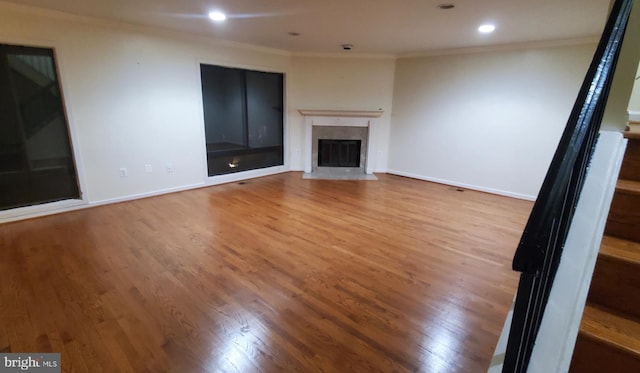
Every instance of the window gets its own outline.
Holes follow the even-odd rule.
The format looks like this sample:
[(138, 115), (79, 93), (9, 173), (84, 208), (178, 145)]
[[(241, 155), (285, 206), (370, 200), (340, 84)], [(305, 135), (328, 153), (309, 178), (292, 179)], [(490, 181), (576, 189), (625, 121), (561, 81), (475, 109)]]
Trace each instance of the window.
[(262, 72), (201, 64), (201, 72), (208, 171), (209, 176), (219, 175), (248, 170), (283, 165), (283, 74)]
[(66, 120), (61, 97), (53, 51), (49, 49), (14, 46), (0, 44), (0, 210), (39, 204), (67, 199), (79, 198), (79, 191)]

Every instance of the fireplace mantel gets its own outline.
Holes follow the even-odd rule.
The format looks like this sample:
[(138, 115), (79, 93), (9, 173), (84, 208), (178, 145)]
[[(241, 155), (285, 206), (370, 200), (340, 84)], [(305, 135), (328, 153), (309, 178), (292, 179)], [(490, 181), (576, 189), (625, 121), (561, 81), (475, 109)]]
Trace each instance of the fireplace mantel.
[(299, 113), (304, 116), (341, 117), (352, 117), (373, 118), (377, 118), (381, 116), (385, 112), (381, 110), (328, 110), (306, 109), (298, 109)]
[(376, 153), (375, 144), (375, 128), (373, 124), (376, 118), (381, 117), (384, 112), (381, 110), (328, 110), (306, 109), (298, 109), (299, 113), (305, 117), (305, 139), (303, 153), (304, 170), (306, 174), (312, 172), (312, 134), (314, 126), (333, 126), (356, 127), (365, 127), (368, 129), (366, 157), (365, 162), (365, 174), (373, 174)]

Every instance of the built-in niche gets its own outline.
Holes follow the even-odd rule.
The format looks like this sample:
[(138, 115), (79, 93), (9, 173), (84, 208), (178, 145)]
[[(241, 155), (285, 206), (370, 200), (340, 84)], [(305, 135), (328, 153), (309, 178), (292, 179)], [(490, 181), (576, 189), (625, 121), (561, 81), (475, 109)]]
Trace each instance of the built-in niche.
[(201, 72), (208, 175), (212, 176), (268, 167), (283, 165), (283, 74), (257, 71), (201, 64)]

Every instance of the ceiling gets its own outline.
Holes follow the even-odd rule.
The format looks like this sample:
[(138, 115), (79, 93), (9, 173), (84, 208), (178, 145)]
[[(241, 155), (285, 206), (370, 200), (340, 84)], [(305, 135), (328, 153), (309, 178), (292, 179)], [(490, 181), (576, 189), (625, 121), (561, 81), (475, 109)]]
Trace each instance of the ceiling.
[[(447, 49), (596, 37), (602, 32), (610, 0), (322, 0), (12, 0), (11, 2), (58, 10), (69, 13), (159, 27), (210, 36), (215, 38), (301, 53), (351, 53), (401, 55)], [(214, 23), (206, 16), (212, 10), (223, 10), (229, 17), (224, 23)], [(496, 24), (496, 31), (488, 35), (477, 33), (480, 24), (489, 22)], [(444, 3), (454, 4), (455, 8), (447, 10), (438, 9), (438, 5)], [(354, 44), (352, 52), (342, 52), (341, 44)], [(291, 32), (300, 33), (292, 37)]]

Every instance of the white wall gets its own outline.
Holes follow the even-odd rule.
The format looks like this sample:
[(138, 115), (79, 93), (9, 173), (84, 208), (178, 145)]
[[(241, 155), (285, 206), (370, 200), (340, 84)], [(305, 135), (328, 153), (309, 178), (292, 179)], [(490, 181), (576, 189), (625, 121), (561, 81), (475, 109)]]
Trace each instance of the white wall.
[(374, 135), (377, 154), (374, 165), (374, 171), (385, 172), (387, 168), (388, 144), (393, 96), (393, 89), (395, 62), (394, 58), (373, 58), (355, 57), (351, 58), (326, 56), (293, 56), (291, 75), (292, 80), (288, 93), (290, 126), (291, 154), (291, 167), (295, 170), (303, 170), (302, 144), (304, 140), (304, 119), (296, 110), (303, 109), (384, 110), (384, 114), (375, 120)]
[(629, 103), (629, 113), (633, 115), (634, 117), (630, 119), (637, 121), (640, 121), (640, 64), (636, 74), (636, 80), (634, 82), (632, 93)]
[[(202, 103), (199, 62), (286, 73), (287, 115), (285, 119), (286, 165), (282, 169), (302, 169), (301, 143), (304, 138), (304, 120), (296, 110), (304, 108), (345, 109), (383, 109), (386, 113), (377, 120), (375, 127), (378, 153), (375, 162), (376, 171), (386, 171), (395, 61), (393, 57), (333, 56), (294, 56), (286, 52), (244, 46), (191, 35), (82, 17), (35, 8), (0, 2), (0, 43), (51, 47), (55, 49), (62, 87), (85, 200), (91, 203), (101, 203), (210, 183), (206, 176)], [(120, 178), (119, 168), (128, 168), (128, 177)], [(143, 166), (148, 163), (153, 166), (153, 173), (145, 173)], [(172, 164), (173, 173), (166, 172), (166, 163)]]
[(534, 198), (537, 194), (595, 49), (595, 44), (451, 55), (403, 58), (398, 60), (396, 67), (389, 163), (389, 172), (525, 198)]
[(611, 87), (602, 122), (602, 129), (609, 130), (623, 131), (627, 124), (629, 119), (635, 120), (639, 120), (640, 115), (633, 115), (629, 116), (627, 111), (632, 104), (630, 100), (634, 86), (636, 74), (640, 60), (640, 9), (637, 5), (632, 7), (630, 17), (627, 25)]
[[(204, 62), (288, 73), (291, 54), (216, 42), (196, 36), (78, 17), (70, 15), (4, 3), (0, 3), (0, 43), (54, 47), (74, 144), (86, 200), (95, 203), (166, 190), (178, 189), (207, 182), (199, 62)], [(122, 179), (119, 174), (120, 167), (127, 167), (129, 176)], [(144, 173), (144, 166), (147, 162), (153, 166), (153, 173)], [(168, 162), (172, 164), (174, 172), (168, 173), (165, 167)]]
[[(85, 201), (99, 203), (211, 183), (206, 176), (206, 166), (199, 66), (200, 62), (286, 73), (287, 115), (285, 119), (286, 165), (279, 170), (303, 170), (301, 145), (304, 140), (304, 121), (297, 109), (337, 109), (384, 110), (384, 115), (376, 120), (375, 135), (377, 153), (374, 162), (375, 172), (390, 170), (397, 173), (523, 197), (535, 196), (591, 56), (594, 45), (445, 56), (401, 58), (348, 55), (292, 55), (286, 52), (244, 46), (197, 36), (87, 18), (0, 2), (0, 43), (54, 47), (56, 54)], [(118, 173), (121, 167), (128, 168), (129, 177), (122, 178)], [(153, 173), (143, 172), (146, 162), (153, 166)], [(166, 173), (166, 163), (172, 164), (174, 172)]]

